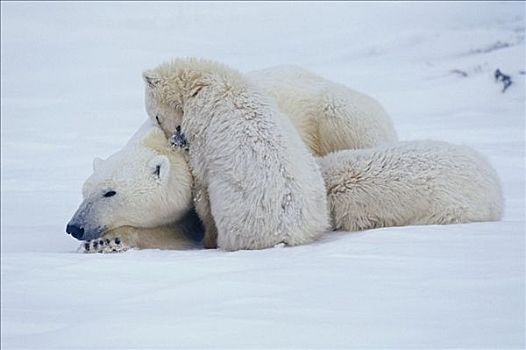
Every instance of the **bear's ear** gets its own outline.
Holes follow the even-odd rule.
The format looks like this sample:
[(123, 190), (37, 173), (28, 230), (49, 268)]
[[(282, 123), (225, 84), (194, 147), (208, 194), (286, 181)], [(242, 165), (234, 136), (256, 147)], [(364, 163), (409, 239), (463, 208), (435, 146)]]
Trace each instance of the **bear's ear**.
[(145, 82), (146, 83), (147, 83), (150, 88), (154, 88), (160, 83), (161, 79), (161, 77), (156, 73), (152, 71), (144, 71), (142, 75)]
[(170, 163), (169, 158), (163, 155), (159, 155), (150, 160), (149, 165), (150, 170), (154, 177), (161, 180), (163, 182), (167, 180), (170, 173)]
[(92, 168), (93, 166), (93, 171), (96, 172), (100, 167), (104, 160), (98, 157), (96, 157), (95, 159), (94, 157)]

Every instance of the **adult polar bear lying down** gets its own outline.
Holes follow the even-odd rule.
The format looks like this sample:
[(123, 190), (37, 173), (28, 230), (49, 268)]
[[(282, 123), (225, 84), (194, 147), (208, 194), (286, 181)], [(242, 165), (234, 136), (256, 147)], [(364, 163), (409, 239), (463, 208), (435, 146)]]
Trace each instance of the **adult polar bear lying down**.
[[(433, 141), (413, 141), (396, 143), (369, 150), (347, 150), (336, 152), (318, 159), (326, 185), (333, 229), (352, 231), (390, 226), (461, 223), (497, 220), (501, 217), (503, 200), (497, 175), (488, 162), (476, 152), (468, 147)], [(124, 149), (104, 161), (95, 162), (94, 172), (86, 182), (83, 191), (85, 200), (71, 221), (82, 227), (101, 227), (99, 231), (103, 236), (87, 243), (84, 248), (89, 252), (109, 252), (132, 248), (186, 249), (197, 245), (182, 228), (180, 220), (191, 207), (191, 191), (190, 172), (182, 153), (171, 150), (164, 135), (156, 126), (145, 126)], [(114, 196), (104, 197), (110, 191), (115, 192)]]

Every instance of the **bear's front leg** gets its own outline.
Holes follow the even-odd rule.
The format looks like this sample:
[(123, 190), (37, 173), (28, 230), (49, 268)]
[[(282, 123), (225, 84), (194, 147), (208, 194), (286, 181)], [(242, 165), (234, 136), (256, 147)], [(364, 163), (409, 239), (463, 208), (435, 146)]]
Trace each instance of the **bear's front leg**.
[(217, 230), (214, 219), (211, 212), (210, 204), (208, 194), (204, 187), (198, 186), (194, 191), (194, 203), (196, 211), (199, 217), (203, 223), (205, 230), (203, 241), (203, 244), (206, 249), (213, 249), (217, 248)]

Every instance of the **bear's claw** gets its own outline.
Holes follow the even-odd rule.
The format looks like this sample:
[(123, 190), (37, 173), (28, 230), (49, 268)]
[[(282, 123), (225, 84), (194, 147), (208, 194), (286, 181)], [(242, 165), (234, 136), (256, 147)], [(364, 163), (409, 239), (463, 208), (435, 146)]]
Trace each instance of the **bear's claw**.
[(86, 253), (115, 253), (124, 252), (130, 249), (131, 247), (125, 244), (118, 238), (112, 239), (113, 240), (107, 239), (98, 239), (85, 242), (81, 245), (80, 250)]
[(184, 134), (181, 130), (181, 126), (177, 126), (176, 130), (175, 130), (170, 139), (171, 146), (174, 148), (180, 148), (187, 149), (187, 142), (186, 138)]

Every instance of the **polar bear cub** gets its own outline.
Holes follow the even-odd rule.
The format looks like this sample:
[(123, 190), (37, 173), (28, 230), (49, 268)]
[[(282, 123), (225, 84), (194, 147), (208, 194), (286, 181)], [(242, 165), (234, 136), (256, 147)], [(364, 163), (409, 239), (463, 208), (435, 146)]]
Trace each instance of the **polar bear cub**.
[(262, 88), (264, 92), (275, 99), (279, 109), (289, 117), (305, 142), (316, 156), (323, 156), (331, 152), (344, 149), (359, 149), (375, 147), (380, 145), (397, 141), (397, 136), (392, 121), (379, 102), (371, 97), (354, 90), (346, 86), (328, 80), (300, 67), (292, 65), (282, 65), (247, 73), (247, 76)]
[(319, 160), (325, 180), (333, 225), (334, 229), (352, 231), (391, 226), (462, 223), (499, 220), (502, 214), (503, 198), (497, 174), (491, 166), (481, 155), (470, 148), (437, 141), (398, 142), (391, 145), (365, 150), (346, 150), (333, 153)]
[[(107, 160), (95, 159), (93, 173), (83, 184), (83, 201), (67, 226), (66, 231), (79, 240), (91, 241), (88, 250), (105, 249), (110, 251), (123, 249), (124, 244), (141, 248), (162, 247), (168, 249), (187, 248), (192, 242), (186, 235), (187, 231), (188, 222), (183, 222), (192, 207), (191, 190), (192, 180), (189, 168), (183, 156), (170, 148), (162, 130), (148, 121), (136, 134), (123, 149), (109, 157)], [(199, 223), (188, 228), (189, 230), (199, 230)]]
[(227, 250), (252, 249), (263, 249), (282, 243), (293, 245), (308, 243), (318, 238), (328, 227), (327, 208), (325, 190), (319, 167), (287, 117), (280, 112), (275, 104), (252, 83), (235, 70), (215, 62), (192, 59), (177, 59), (144, 73), (146, 84), (146, 109), (151, 119), (159, 123), (168, 136), (178, 128), (185, 134), (189, 147), (189, 162), (194, 178), (197, 200), (196, 209), (206, 228), (205, 238), (208, 246), (213, 246), (217, 236), (217, 247)]

